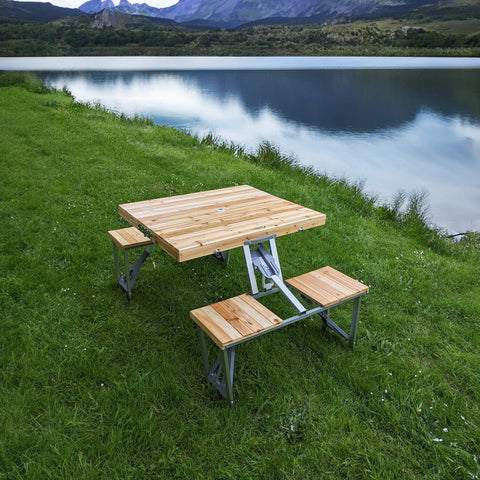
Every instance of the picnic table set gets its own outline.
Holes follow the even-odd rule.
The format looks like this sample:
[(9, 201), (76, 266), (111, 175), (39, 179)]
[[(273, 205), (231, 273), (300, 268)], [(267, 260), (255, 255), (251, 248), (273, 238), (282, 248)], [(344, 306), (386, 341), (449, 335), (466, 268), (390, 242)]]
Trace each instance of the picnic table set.
[[(368, 292), (368, 287), (356, 280), (329, 266), (288, 279), (283, 279), (276, 243), (277, 237), (324, 225), (326, 220), (325, 214), (275, 196), (245, 184), (213, 190), (128, 203), (119, 205), (119, 214), (132, 226), (108, 232), (112, 242), (117, 282), (132, 299), (132, 289), (144, 262), (156, 245), (180, 262), (212, 255), (227, 263), (232, 249), (242, 247), (250, 283), (251, 293), (243, 292), (238, 296), (194, 309), (190, 313), (191, 319), (198, 325), (208, 381), (233, 405), (233, 377), (236, 346), (270, 332), (318, 314), (325, 325), (347, 340), (352, 348), (355, 343), (361, 297)], [(280, 292), (298, 313), (284, 320), (259, 301), (262, 296)], [(354, 301), (349, 333), (344, 332), (330, 317), (330, 309), (350, 300)], [(206, 337), (210, 338), (219, 349), (218, 359), (211, 365), (208, 354)], [(130, 264), (129, 251), (142, 247), (142, 252), (134, 264)], [(120, 251), (123, 252), (123, 274), (120, 265)], [(262, 278), (259, 286), (258, 277)]]

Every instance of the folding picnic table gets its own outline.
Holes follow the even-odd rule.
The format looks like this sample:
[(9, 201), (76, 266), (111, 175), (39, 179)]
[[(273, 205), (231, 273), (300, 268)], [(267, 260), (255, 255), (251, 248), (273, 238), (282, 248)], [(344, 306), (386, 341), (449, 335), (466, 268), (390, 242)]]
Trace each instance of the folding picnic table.
[[(212, 254), (228, 261), (228, 253), (232, 248), (243, 247), (253, 297), (243, 295), (191, 311), (191, 318), (199, 325), (208, 381), (233, 404), (233, 368), (236, 345), (269, 332), (319, 313), (325, 325), (348, 340), (350, 345), (354, 345), (361, 297), (369, 288), (328, 266), (283, 282), (275, 240), (277, 237), (325, 224), (326, 215), (246, 185), (123, 204), (119, 206), (120, 215), (178, 261), (182, 262)], [(256, 301), (258, 297), (278, 291), (297, 309), (297, 314), (284, 321)], [(330, 307), (339, 305), (350, 299), (354, 300), (350, 334), (345, 333), (328, 315)], [(213, 366), (209, 364), (205, 335), (209, 335), (222, 351)], [(314, 304), (313, 308), (307, 309), (291, 291), (287, 284), (301, 295), (302, 299)], [(258, 288), (255, 271), (262, 275), (262, 292)]]
[[(261, 262), (262, 258), (251, 258), (249, 244), (254, 245), (268, 240), (270, 252), (279, 268), (279, 263), (275, 243), (275, 237), (300, 231), (325, 224), (326, 215), (247, 185), (242, 185), (213, 190), (123, 204), (119, 205), (119, 214), (179, 262), (210, 255), (222, 257), (233, 248), (244, 247), (253, 294), (259, 293), (253, 270), (253, 261)], [(282, 279), (280, 270), (273, 280)]]

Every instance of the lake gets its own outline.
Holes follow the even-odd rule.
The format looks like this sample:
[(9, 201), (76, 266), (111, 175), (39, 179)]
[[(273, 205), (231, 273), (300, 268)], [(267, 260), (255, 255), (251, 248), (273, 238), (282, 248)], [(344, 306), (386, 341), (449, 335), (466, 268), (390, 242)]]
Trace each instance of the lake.
[(86, 57), (80, 58), (0, 58), (0, 70), (10, 69), (34, 71), (51, 86), (69, 89), (78, 101), (99, 103), (116, 112), (151, 117), (156, 124), (172, 126), (202, 136), (209, 133), (253, 151), (262, 141), (268, 141), (301, 163), (329, 176), (362, 184), (365, 192), (378, 198), (378, 203), (390, 202), (398, 192), (426, 192), (428, 199), (432, 223), (452, 234), (480, 228), (480, 59), (331, 57), (257, 57), (253, 58), (157, 57)]

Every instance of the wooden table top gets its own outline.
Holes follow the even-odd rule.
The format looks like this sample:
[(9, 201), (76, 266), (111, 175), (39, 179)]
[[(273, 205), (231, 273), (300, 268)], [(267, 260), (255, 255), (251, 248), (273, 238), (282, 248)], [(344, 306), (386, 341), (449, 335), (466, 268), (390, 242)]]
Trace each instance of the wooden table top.
[(118, 205), (120, 215), (133, 225), (151, 233), (152, 240), (178, 261), (184, 261), (212, 254), (216, 251), (226, 251), (243, 245), (245, 241), (273, 234), (279, 236), (322, 225), (326, 219), (326, 215), (267, 193), (247, 185), (243, 185), (213, 190)]

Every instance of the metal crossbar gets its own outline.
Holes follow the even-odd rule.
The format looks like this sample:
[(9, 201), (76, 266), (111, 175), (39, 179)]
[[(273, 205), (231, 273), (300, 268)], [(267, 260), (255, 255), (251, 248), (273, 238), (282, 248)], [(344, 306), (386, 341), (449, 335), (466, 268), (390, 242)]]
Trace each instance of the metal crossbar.
[[(276, 235), (270, 235), (245, 242), (243, 247), (253, 298), (259, 298), (275, 292), (281, 292), (286, 298), (297, 310), (297, 314), (267, 329), (263, 329), (252, 335), (243, 335), (239, 338), (226, 344), (222, 342), (218, 344), (221, 352), (213, 365), (209, 363), (205, 332), (201, 328), (200, 333), (207, 379), (233, 407), (233, 386), (235, 351), (236, 346), (270, 332), (318, 314), (322, 320), (325, 327), (330, 329), (348, 341), (350, 347), (355, 346), (357, 327), (361, 297), (366, 291), (358, 291), (357, 296), (348, 296), (334, 304), (317, 300), (307, 295), (294, 285), (291, 285), (306, 303), (313, 304), (312, 308), (307, 309), (289, 289), (283, 279), (275, 241)], [(353, 308), (349, 335), (329, 317), (330, 309), (338, 306), (353, 299)], [(262, 291), (259, 290), (256, 275), (257, 271), (262, 277)], [(225, 320), (229, 322), (227, 313)], [(238, 310), (234, 315), (239, 315)], [(264, 245), (268, 243), (268, 249)]]
[[(268, 330), (264, 330), (253, 336), (240, 339), (221, 350), (214, 364), (210, 366), (208, 355), (206, 340), (206, 335), (202, 329), (199, 330), (204, 358), (206, 375), (209, 383), (217, 389), (222, 396), (228, 400), (232, 407), (234, 402), (233, 397), (234, 364), (235, 358), (236, 346), (265, 334), (292, 324), (318, 314), (322, 318), (324, 325), (343, 337), (349, 342), (349, 346), (353, 347), (355, 343), (360, 303), (362, 294), (353, 299), (354, 303), (350, 331), (349, 335), (331, 319), (328, 314), (331, 307), (327, 307), (317, 306), (308, 310), (303, 314), (294, 315)], [(335, 307), (352, 299), (348, 299), (334, 305)]]

